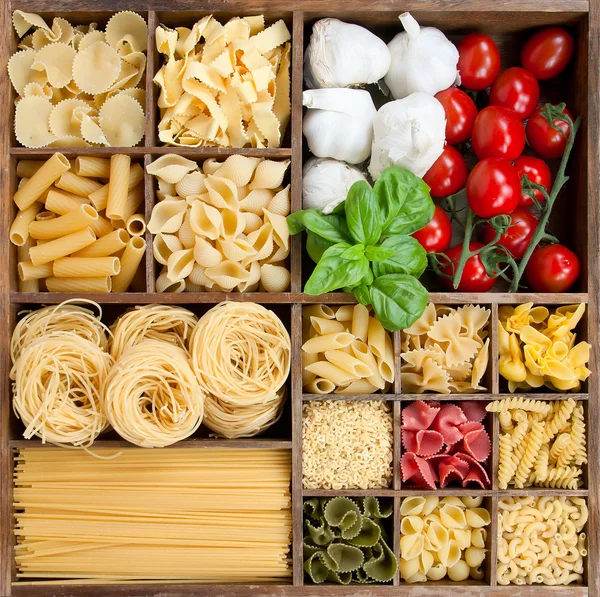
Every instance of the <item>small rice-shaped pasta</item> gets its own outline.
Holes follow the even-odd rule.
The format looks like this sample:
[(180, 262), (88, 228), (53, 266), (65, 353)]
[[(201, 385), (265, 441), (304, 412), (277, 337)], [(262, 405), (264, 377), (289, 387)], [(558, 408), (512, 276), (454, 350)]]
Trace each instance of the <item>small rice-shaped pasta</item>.
[(267, 292), (283, 292), (289, 288), (290, 280), (290, 273), (288, 269), (284, 267), (267, 264), (261, 266), (261, 284)]
[(185, 201), (179, 200), (166, 200), (160, 202), (154, 206), (150, 220), (147, 226), (148, 230), (153, 234), (164, 233), (174, 233), (179, 230), (183, 222), (187, 208)]
[(291, 160), (276, 161), (270, 160), (263, 160), (256, 168), (253, 178), (250, 184), (250, 189), (274, 189), (282, 184), (285, 174)]

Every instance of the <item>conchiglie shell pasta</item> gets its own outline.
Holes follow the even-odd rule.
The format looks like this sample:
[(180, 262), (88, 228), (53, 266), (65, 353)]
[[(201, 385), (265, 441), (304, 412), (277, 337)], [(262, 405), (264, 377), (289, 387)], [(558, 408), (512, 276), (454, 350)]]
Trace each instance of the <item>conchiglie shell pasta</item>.
[(193, 230), (192, 230), (190, 221), (191, 213), (190, 209), (187, 209), (185, 213), (184, 219), (180, 228), (177, 233), (177, 236), (182, 243), (183, 246), (187, 249), (193, 248), (196, 240), (196, 236)]
[(152, 234), (165, 233), (174, 233), (178, 231), (182, 224), (187, 208), (185, 201), (179, 200), (166, 200), (157, 204), (153, 209), (151, 217), (147, 227)]
[(238, 210), (240, 206), (237, 195), (237, 187), (233, 182), (228, 179), (213, 175), (208, 175), (205, 182), (208, 193), (208, 199), (213, 206), (220, 209), (228, 208), (234, 210)]
[(282, 184), (283, 179), (290, 162), (289, 160), (279, 161), (267, 160), (263, 160), (256, 168), (253, 178), (250, 184), (250, 189), (274, 189)]
[(249, 277), (247, 281), (240, 283), (237, 288), (241, 292), (246, 292), (251, 291), (252, 288), (256, 288), (260, 280), (261, 276), (261, 268), (258, 262), (254, 261), (250, 265), (247, 269), (249, 273)]
[(206, 276), (213, 280), (218, 286), (227, 291), (231, 290), (236, 286), (249, 279), (249, 272), (244, 269), (239, 263), (228, 261), (224, 261), (216, 267), (206, 269), (205, 272)]
[[(171, 154), (167, 154), (157, 159), (146, 167), (147, 172), (155, 176), (166, 183), (175, 184), (181, 180), (187, 173), (191, 172), (197, 168), (197, 164), (191, 160), (179, 155)], [(163, 192), (167, 192), (165, 189)]]
[(195, 264), (193, 250), (191, 249), (183, 249), (172, 253), (169, 257), (167, 264), (167, 277), (172, 281), (183, 279), (189, 276)]
[(231, 261), (240, 262), (251, 257), (256, 257), (257, 252), (249, 242), (241, 238), (234, 239), (230, 238), (228, 239), (220, 239), (216, 241), (217, 247), (224, 256), (227, 259)]
[(196, 239), (194, 249), (194, 258), (197, 263), (204, 268), (213, 267), (219, 264), (223, 259), (223, 254), (213, 246), (210, 242), (199, 236)]
[(243, 232), (248, 235), (248, 234), (257, 230), (262, 226), (263, 222), (262, 218), (259, 216), (250, 212), (248, 212), (239, 214), (244, 218), (244, 227)]
[(288, 269), (284, 267), (267, 264), (260, 267), (261, 284), (267, 292), (282, 292), (288, 289), (290, 282), (290, 273)]
[(209, 290), (215, 288), (216, 284), (215, 281), (208, 277), (205, 273), (205, 268), (199, 265), (195, 265), (192, 270), (188, 278), (191, 283), (198, 286), (201, 286)]
[(247, 185), (250, 181), (261, 158), (256, 158), (237, 155), (232, 155), (227, 158), (220, 168), (216, 170), (215, 174), (220, 177), (224, 177), (232, 181), (238, 187)]
[(215, 241), (219, 237), (222, 227), (222, 217), (220, 212), (212, 206), (206, 204), (200, 200), (195, 200), (191, 206), (190, 223), (193, 231), (198, 235)]
[(207, 189), (205, 181), (206, 177), (201, 171), (195, 171), (184, 175), (182, 179), (176, 183), (175, 188), (178, 195), (182, 197), (187, 197), (193, 195), (198, 195), (206, 191)]
[(240, 202), (239, 206), (241, 211), (253, 213), (261, 216), (263, 215), (263, 211), (269, 204), (274, 196), (273, 192), (267, 189), (256, 189), (258, 190), (253, 190), (242, 200)]
[(277, 215), (284, 216), (289, 215), (291, 206), (290, 199), (290, 185), (288, 185), (280, 191), (278, 191), (269, 203), (266, 208), (269, 212)]
[(264, 224), (260, 229), (249, 234), (247, 238), (249, 244), (254, 248), (256, 252), (252, 259), (258, 261), (268, 258), (271, 254), (273, 250), (273, 232), (271, 224)]
[(287, 250), (289, 247), (289, 236), (290, 236), (286, 218), (284, 216), (270, 213), (267, 209), (263, 210), (265, 222), (271, 224), (273, 231), (273, 239), (278, 246)]
[(167, 292), (174, 293), (180, 293), (184, 291), (186, 284), (185, 280), (181, 279), (182, 280), (171, 281), (168, 277), (166, 271), (164, 271), (157, 277), (155, 284), (157, 293), (163, 293)]
[(236, 210), (227, 209), (223, 209), (221, 213), (222, 219), (222, 228), (221, 233), (223, 237), (230, 239), (236, 238), (238, 236), (243, 232), (246, 225), (246, 221), (242, 213)]

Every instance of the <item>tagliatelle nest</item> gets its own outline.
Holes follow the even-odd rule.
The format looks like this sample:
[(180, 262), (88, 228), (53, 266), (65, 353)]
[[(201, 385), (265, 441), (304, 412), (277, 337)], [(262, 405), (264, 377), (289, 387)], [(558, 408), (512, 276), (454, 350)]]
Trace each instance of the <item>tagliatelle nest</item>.
[[(74, 27), (63, 18), (54, 17), (51, 28), (41, 16), (16, 10), (13, 14), (13, 24), (20, 38), (19, 49), (8, 61), (9, 77), (18, 95), (14, 124), (16, 139), (23, 145), (30, 148), (70, 146), (134, 146), (143, 139), (145, 94), (143, 83), (146, 65), (147, 25), (140, 15), (127, 11), (115, 14), (108, 22), (105, 33), (97, 29), (95, 24)], [(103, 111), (111, 117), (102, 119), (102, 112), (109, 101), (111, 106)]]

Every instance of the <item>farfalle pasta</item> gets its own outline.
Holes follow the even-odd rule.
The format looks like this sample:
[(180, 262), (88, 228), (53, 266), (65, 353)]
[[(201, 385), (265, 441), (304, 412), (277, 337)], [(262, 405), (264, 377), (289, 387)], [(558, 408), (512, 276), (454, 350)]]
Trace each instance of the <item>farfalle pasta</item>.
[(539, 497), (503, 497), (498, 502), (499, 514), (497, 581), (499, 585), (529, 585), (533, 584), (556, 585), (566, 585), (583, 582), (584, 559), (587, 555), (585, 526), (588, 519), (588, 509), (584, 498), (543, 496)]
[(158, 103), (161, 115), (158, 130), (159, 140), (165, 144), (189, 147), (213, 146), (230, 147), (280, 147), (290, 115), (290, 33), (284, 21), (280, 20), (266, 27), (263, 15), (230, 18), (224, 25), (209, 14), (195, 23), (191, 29), (184, 27), (170, 28), (161, 24), (156, 30), (156, 43), (158, 52), (164, 55), (164, 62), (153, 81), (161, 88)]
[(548, 308), (527, 303), (514, 307), (506, 305), (499, 308), (498, 338), (499, 370), (502, 377), (508, 381), (509, 392), (526, 391), (544, 386), (552, 390), (563, 392), (570, 391), (577, 392), (590, 374), (590, 370), (586, 366), (589, 360), (591, 344), (584, 342), (576, 342), (577, 336), (574, 330), (585, 314), (585, 304), (560, 306), (551, 314)]
[(410, 327), (402, 331), (402, 366), (401, 371), (402, 389), (403, 393), (414, 393), (435, 392), (443, 394), (458, 393), (473, 393), (486, 390), (481, 384), (487, 367), (489, 356), (489, 341), (487, 327), (490, 310), (479, 306), (469, 305), (456, 308), (439, 305), (429, 304), (420, 318)]
[(8, 75), (18, 95), (15, 112), (14, 126), (16, 139), (22, 145), (29, 148), (73, 146), (135, 146), (143, 139), (145, 125), (145, 93), (144, 76), (146, 65), (147, 25), (142, 16), (126, 10), (112, 16), (102, 32), (95, 23), (73, 27), (66, 19), (54, 17), (51, 28), (40, 15), (17, 10), (13, 14), (13, 24), (20, 38), (19, 49), (8, 61)]
[(146, 242), (142, 237), (145, 230), (145, 217), (138, 212), (144, 198), (142, 165), (131, 162), (130, 156), (116, 154), (108, 158), (81, 156), (71, 161), (59, 152), (46, 161), (22, 160), (17, 164), (17, 174), (20, 178), (19, 187), (12, 198), (19, 209), (10, 228), (10, 241), (18, 247), (18, 260), (19, 290), (23, 292), (36, 292), (40, 290), (63, 292), (125, 292), (131, 284), (145, 253)]
[(285, 216), (290, 212), (290, 186), (282, 186), (290, 160), (279, 161), (235, 155), (228, 157), (225, 161), (205, 160), (202, 165), (178, 155), (166, 154), (147, 166), (147, 171), (158, 179), (157, 197), (159, 201), (153, 209), (147, 229), (154, 235), (153, 248), (155, 259), (164, 266), (156, 282), (157, 292), (196, 292), (211, 290), (248, 292), (252, 291), (283, 292), (289, 288), (290, 274), (287, 264), (290, 248), (289, 233)]
[(520, 489), (525, 487), (534, 486), (567, 489), (577, 489), (582, 485), (583, 465), (587, 463), (585, 416), (583, 405), (570, 398), (551, 402), (540, 401), (515, 397), (492, 402), (487, 405), (487, 410), (498, 414), (500, 424), (498, 482), (499, 489), (506, 489), (510, 486)]
[(484, 576), (483, 565), (487, 552), (487, 527), (491, 523), (489, 511), (483, 506), (483, 497), (447, 497), (439, 498), (435, 496), (422, 497), (412, 496), (403, 499), (400, 508), (400, 576), (406, 583), (411, 583), (441, 580), (447, 578), (457, 582), (472, 578), (480, 581)]

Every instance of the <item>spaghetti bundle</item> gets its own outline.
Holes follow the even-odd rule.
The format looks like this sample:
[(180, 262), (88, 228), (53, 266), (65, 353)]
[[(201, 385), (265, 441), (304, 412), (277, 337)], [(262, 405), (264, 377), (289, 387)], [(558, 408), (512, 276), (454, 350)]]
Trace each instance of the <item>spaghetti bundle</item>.
[(187, 350), (191, 334), (198, 320), (195, 314), (183, 307), (160, 305), (146, 305), (135, 307), (120, 316), (111, 327), (112, 336), (110, 348), (111, 355), (117, 360), (128, 346), (133, 346), (145, 339), (159, 340), (173, 344)]
[(48, 335), (36, 339), (23, 350), (13, 368), (13, 407), (17, 416), (22, 419), (26, 427), (24, 437), (28, 439), (36, 435), (44, 441), (58, 445), (70, 445), (88, 448), (98, 435), (108, 427), (102, 400), (102, 389), (113, 360), (101, 347), (71, 332), (54, 331)]
[[(14, 494), (17, 580), (27, 582), (35, 578), (40, 582), (110, 583), (144, 581), (215, 583), (286, 581), (290, 576), (289, 548), (291, 537), (290, 484), (290, 452), (285, 450), (223, 449), (190, 450), (177, 448), (151, 452), (129, 447), (116, 459), (96, 459), (84, 452), (26, 448), (16, 454)], [(110, 456), (111, 450), (98, 449), (101, 456)]]
[(233, 438), (256, 435), (271, 425), (279, 418), (285, 399), (284, 384), (289, 374), (291, 345), (289, 335), (280, 319), (271, 311), (255, 303), (240, 303), (226, 302), (218, 305), (206, 313), (199, 321), (191, 337), (190, 346), (192, 365), (200, 383), (207, 392), (205, 426), (226, 437)]
[(106, 414), (113, 428), (124, 438), (140, 447), (164, 447), (186, 438), (195, 432), (202, 423), (204, 395), (191, 368), (188, 355), (182, 348), (160, 340), (144, 340), (138, 344), (130, 347), (120, 356), (111, 370), (106, 381), (104, 393)]

